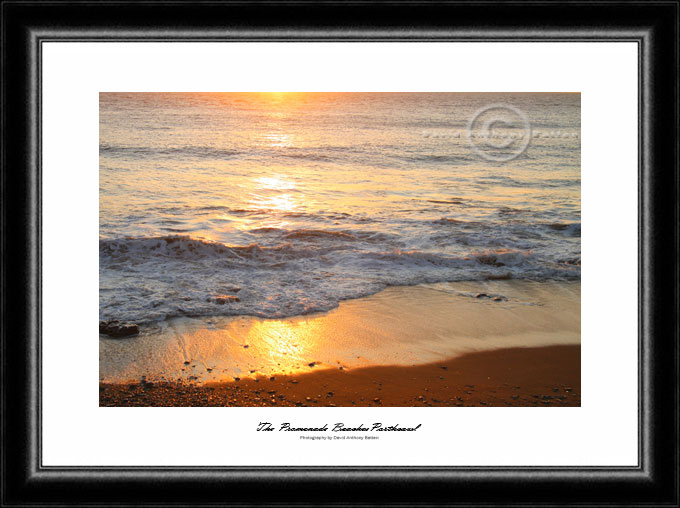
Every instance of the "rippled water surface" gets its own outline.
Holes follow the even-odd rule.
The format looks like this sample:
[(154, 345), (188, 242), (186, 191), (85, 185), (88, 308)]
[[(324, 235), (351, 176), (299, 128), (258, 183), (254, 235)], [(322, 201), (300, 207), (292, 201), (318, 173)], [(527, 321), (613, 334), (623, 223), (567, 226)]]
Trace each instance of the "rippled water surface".
[[(549, 280), (580, 279), (580, 96), (576, 94), (455, 94), (291, 93), (249, 94), (104, 93), (100, 95), (100, 317), (148, 322), (179, 316), (247, 314), (264, 317), (282, 317), (332, 309), (341, 300), (374, 293), (389, 285), (496, 278)], [(534, 130), (569, 132), (570, 137), (533, 138), (525, 152), (508, 162), (487, 161), (472, 150), (467, 139), (455, 137), (481, 107), (503, 103), (523, 112)]]

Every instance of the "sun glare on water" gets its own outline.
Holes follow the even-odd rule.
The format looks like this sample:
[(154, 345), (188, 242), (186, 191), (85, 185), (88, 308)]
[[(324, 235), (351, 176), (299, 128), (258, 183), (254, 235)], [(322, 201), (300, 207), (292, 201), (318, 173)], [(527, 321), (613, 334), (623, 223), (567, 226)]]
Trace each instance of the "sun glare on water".
[(291, 181), (282, 175), (275, 175), (271, 176), (263, 176), (255, 179), (256, 188), (261, 189), (281, 191), (288, 190), (292, 190), (296, 188), (295, 183)]
[(263, 216), (258, 216), (255, 222), (249, 221), (243, 225), (242, 229), (267, 228), (284, 228), (290, 224), (284, 217), (288, 214), (296, 211), (301, 207), (304, 196), (296, 188), (296, 183), (282, 174), (256, 177), (252, 182), (248, 202), (248, 208), (267, 213)]

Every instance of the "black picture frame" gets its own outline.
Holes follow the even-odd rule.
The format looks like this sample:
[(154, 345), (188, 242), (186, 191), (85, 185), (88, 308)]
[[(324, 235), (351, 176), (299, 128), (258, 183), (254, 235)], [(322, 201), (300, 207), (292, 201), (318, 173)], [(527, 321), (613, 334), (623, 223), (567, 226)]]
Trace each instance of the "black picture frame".
[[(678, 260), (678, 53), (679, 5), (677, 1), (523, 2), (469, 1), (381, 3), (221, 2), (2, 1), (2, 506), (135, 504), (180, 505), (267, 505), (375, 504), (392, 505), (449, 504), (639, 505), (678, 506)], [(46, 41), (420, 41), (484, 41), (488, 42), (553, 41), (635, 41), (639, 48), (639, 353), (639, 424), (640, 462), (637, 467), (274, 467), (43, 467), (40, 462), (41, 324), (41, 46)]]

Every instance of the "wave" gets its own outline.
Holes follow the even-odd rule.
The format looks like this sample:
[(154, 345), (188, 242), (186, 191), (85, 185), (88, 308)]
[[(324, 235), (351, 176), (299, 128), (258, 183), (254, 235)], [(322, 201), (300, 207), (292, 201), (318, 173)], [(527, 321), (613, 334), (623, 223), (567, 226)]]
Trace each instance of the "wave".
[(168, 147), (159, 148), (136, 146), (125, 146), (102, 144), (99, 146), (100, 155), (141, 158), (174, 158), (181, 157), (199, 159), (225, 159), (232, 158), (240, 154), (238, 150), (220, 149), (212, 147), (198, 146)]
[(306, 160), (318, 162), (328, 162), (336, 160), (336, 157), (330, 156), (322, 153), (314, 152), (298, 151), (300, 152), (285, 152), (277, 153), (278, 156), (286, 158), (295, 159)]
[[(237, 157), (264, 157), (269, 158), (273, 156), (287, 159), (306, 160), (316, 162), (322, 162), (343, 161), (347, 154), (353, 154), (364, 153), (348, 147), (332, 147), (306, 148), (286, 147), (276, 150), (264, 149), (243, 151), (205, 146), (191, 146), (193, 145), (171, 147), (131, 146), (101, 144), (99, 148), (100, 155), (112, 157), (139, 158), (183, 158), (217, 160), (231, 159)], [(338, 156), (328, 154), (329, 152), (338, 154)]]
[(379, 242), (385, 242), (389, 240), (394, 239), (394, 235), (373, 231), (356, 231), (352, 232), (346, 231), (321, 230), (311, 229), (299, 229), (297, 230), (279, 230), (285, 239), (294, 240), (303, 240), (307, 241), (324, 240), (335, 241), (333, 240), (344, 241)]
[[(330, 310), (342, 300), (372, 294), (388, 286), (462, 280), (483, 280), (495, 278), (576, 279), (580, 277), (580, 253), (553, 258), (528, 250), (502, 248), (476, 251), (460, 255), (429, 250), (392, 248), (389, 241), (368, 241), (357, 232), (340, 234), (310, 230), (282, 233), (282, 243), (274, 244), (231, 245), (183, 236), (136, 237), (100, 240), (100, 319), (120, 319), (143, 323), (175, 316), (226, 315), (251, 315), (273, 318)], [(239, 298), (217, 306), (216, 297), (238, 291)]]
[(478, 182), (482, 184), (500, 185), (508, 187), (545, 189), (543, 188), (559, 188), (576, 187), (580, 186), (580, 180), (571, 178), (557, 179), (522, 179), (514, 178), (501, 175), (492, 175), (488, 176), (482, 176), (477, 178)]
[(353, 234), (340, 231), (334, 231), (312, 230), (304, 229), (289, 232), (284, 235), (284, 238), (289, 239), (313, 239), (322, 238), (326, 239), (357, 240), (357, 237)]
[(281, 263), (285, 261), (318, 255), (323, 252), (321, 249), (297, 248), (290, 243), (283, 244), (271, 247), (254, 244), (238, 246), (230, 246), (217, 242), (178, 235), (170, 236), (100, 240), (99, 247), (100, 263), (115, 262), (144, 263), (150, 260), (156, 261), (166, 258), (176, 260), (194, 261), (211, 260), (221, 261), (225, 267), (231, 264), (257, 263), (262, 266)]
[[(166, 258), (176, 260), (192, 261), (213, 260), (222, 262), (223, 267), (230, 263), (241, 264), (245, 262), (262, 265), (314, 258), (321, 259), (324, 255), (349, 251), (355, 258), (382, 261), (455, 267), (471, 266), (470, 261), (489, 266), (514, 266), (529, 265), (540, 258), (531, 247), (524, 249), (501, 247), (483, 250), (471, 250), (467, 255), (455, 255), (436, 251), (396, 248), (398, 238), (384, 233), (369, 231), (358, 231), (354, 232), (311, 230), (307, 229), (291, 230), (276, 228), (259, 228), (249, 233), (273, 235), (282, 241), (273, 245), (253, 243), (246, 245), (230, 245), (186, 235), (176, 235), (115, 239), (99, 239), (100, 264), (124, 262), (142, 263), (150, 259), (159, 260)], [(558, 230), (573, 236), (580, 230), (580, 224), (572, 224)], [(442, 219), (457, 225), (462, 223), (451, 219)]]
[(553, 232), (559, 233), (565, 236), (581, 238), (581, 223), (549, 223), (543, 225)]
[(510, 207), (504, 206), (505, 207), (500, 207), (497, 211), (498, 214), (502, 216), (530, 213), (530, 210)]
[(461, 198), (453, 198), (446, 200), (447, 199), (437, 200), (431, 199), (426, 201), (430, 203), (441, 204), (451, 204), (460, 205), (464, 204), (464, 200)]
[[(374, 232), (357, 232), (353, 234), (341, 231), (303, 230), (289, 230), (277, 228), (257, 228), (249, 233), (268, 234), (275, 233), (285, 242), (272, 246), (254, 243), (247, 245), (228, 245), (218, 242), (181, 235), (174, 235), (150, 237), (115, 239), (101, 239), (99, 243), (100, 262), (143, 262), (150, 258), (167, 258), (189, 260), (201, 260), (210, 259), (222, 261), (223, 263), (253, 261), (260, 263), (277, 263), (321, 255), (338, 249), (337, 240), (344, 242), (356, 242), (383, 241), (389, 238), (386, 234)], [(296, 245), (294, 241), (301, 241)]]
[(395, 159), (407, 162), (426, 163), (449, 163), (453, 164), (467, 162), (474, 162), (479, 161), (474, 156), (461, 154), (451, 155), (429, 154), (424, 154), (402, 155), (398, 152), (393, 154), (386, 154), (391, 156)]
[[(233, 207), (222, 205), (206, 205), (190, 209), (192, 213), (199, 214), (214, 212), (219, 212), (239, 216), (259, 216), (263, 215), (278, 216), (285, 218), (290, 218), (316, 220), (330, 220), (334, 221), (351, 220), (361, 222), (365, 222), (370, 219), (359, 216), (353, 216), (347, 213), (341, 212), (316, 212), (318, 213), (284, 211), (276, 209), (262, 208), (245, 208)], [(164, 213), (171, 213), (175, 212), (184, 213), (188, 211), (186, 208), (164, 208), (154, 210)]]

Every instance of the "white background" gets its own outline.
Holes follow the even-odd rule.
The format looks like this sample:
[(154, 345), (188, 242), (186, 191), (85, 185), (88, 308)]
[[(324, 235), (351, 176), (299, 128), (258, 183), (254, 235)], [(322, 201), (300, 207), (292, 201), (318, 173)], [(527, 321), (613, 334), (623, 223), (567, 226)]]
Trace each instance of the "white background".
[[(44, 43), (43, 58), (43, 465), (637, 465), (637, 438), (637, 44), (633, 43), (275, 43)], [(98, 408), (98, 93), (102, 91), (301, 91), (582, 92), (582, 408)], [(259, 433), (254, 431), (259, 421), (307, 426), (332, 422), (424, 424), (419, 432), (380, 435), (379, 441), (301, 441), (296, 433)]]

